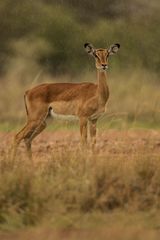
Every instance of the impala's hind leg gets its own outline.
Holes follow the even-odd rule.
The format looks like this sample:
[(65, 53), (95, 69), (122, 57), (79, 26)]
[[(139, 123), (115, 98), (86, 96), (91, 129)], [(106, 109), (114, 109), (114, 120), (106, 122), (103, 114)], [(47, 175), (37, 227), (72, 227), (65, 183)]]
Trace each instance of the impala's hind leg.
[(28, 156), (31, 158), (31, 143), (34, 137), (36, 137), (39, 133), (43, 131), (46, 126), (45, 120), (46, 120), (48, 113), (48, 109), (44, 108), (40, 110), (42, 111), (37, 112), (36, 115), (32, 116), (32, 118), (28, 118), (28, 122), (24, 128), (18, 133), (16, 135), (14, 140), (13, 155), (12, 153), (13, 158), (15, 158), (17, 150), (17, 149), (19, 145), (22, 140), (25, 140), (25, 142), (27, 149)]
[(17, 152), (18, 147), (21, 141), (23, 140), (25, 133), (29, 127), (30, 123), (29, 122), (24, 126), (26, 127), (24, 127), (16, 134), (14, 138), (14, 142), (12, 148), (12, 159), (15, 159)]
[(45, 123), (47, 122), (42, 122), (44, 123), (39, 124), (39, 127), (38, 125), (36, 129), (35, 129), (31, 135), (32, 136), (28, 136), (25, 138), (24, 139), (26, 145), (27, 153), (29, 158), (32, 159), (32, 150), (31, 148), (32, 140), (38, 135), (45, 129), (47, 124)]
[(16, 135), (14, 139), (14, 143), (12, 156), (13, 160), (16, 156), (17, 151), (18, 147), (22, 140), (24, 140), (24, 139), (29, 137), (37, 126), (37, 125), (36, 121), (28, 121), (28, 122), (24, 128), (19, 132)]

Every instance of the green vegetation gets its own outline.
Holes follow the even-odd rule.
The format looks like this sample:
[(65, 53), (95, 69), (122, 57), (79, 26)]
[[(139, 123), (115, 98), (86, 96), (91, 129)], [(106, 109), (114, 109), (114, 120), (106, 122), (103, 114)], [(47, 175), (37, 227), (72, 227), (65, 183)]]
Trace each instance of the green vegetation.
[[(0, 31), (1, 35), (0, 44), (1, 55), (0, 59), (1, 65), (0, 64), (1, 72), (6, 72), (11, 58), (17, 59), (21, 53), (22, 59), (28, 51), (28, 59), (36, 62), (44, 69), (54, 74), (58, 73), (60, 74), (69, 73), (74, 74), (78, 73), (88, 66), (87, 60), (84, 56), (83, 49), (84, 42), (89, 41), (98, 46), (106, 47), (113, 42), (120, 42), (122, 47), (121, 54), (113, 60), (117, 68), (122, 69), (136, 67), (141, 67), (151, 71), (159, 72), (159, 68), (160, 62), (159, 57), (160, 53), (159, 46), (160, 32), (158, 31), (159, 25), (159, 0), (154, 0), (150, 3), (145, 0), (131, 1), (133, 0), (124, 0), (121, 4), (118, 0), (110, 1), (102, 1), (101, 5), (97, 0), (92, 1), (86, 0), (82, 2), (69, 0), (67, 1), (45, 1), (41, 0), (35, 2), (26, 0), (20, 1), (4, 0), (0, 5)], [(19, 43), (23, 44), (24, 52), (19, 53)], [(39, 48), (35, 54), (34, 47)], [(39, 40), (41, 43), (39, 46)]]

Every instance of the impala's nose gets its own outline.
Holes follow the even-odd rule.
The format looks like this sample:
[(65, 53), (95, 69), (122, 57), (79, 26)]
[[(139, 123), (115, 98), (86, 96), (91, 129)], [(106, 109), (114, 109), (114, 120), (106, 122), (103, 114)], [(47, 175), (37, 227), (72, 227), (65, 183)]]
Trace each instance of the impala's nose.
[(107, 64), (102, 64), (103, 69), (107, 69), (108, 68)]

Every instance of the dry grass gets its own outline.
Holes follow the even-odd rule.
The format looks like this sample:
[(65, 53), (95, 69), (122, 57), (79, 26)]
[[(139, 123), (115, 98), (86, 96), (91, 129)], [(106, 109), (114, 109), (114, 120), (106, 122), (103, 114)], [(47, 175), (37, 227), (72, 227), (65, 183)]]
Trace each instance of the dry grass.
[(25, 156), (23, 144), (21, 146), (16, 161), (11, 161), (9, 154), (9, 149), (4, 146), (10, 145), (12, 137), (10, 134), (1, 133), (0, 137), (2, 141), (1, 149), (0, 170), (0, 222), (1, 229), (13, 229), (34, 226), (42, 226), (42, 230), (38, 227), (25, 231), (14, 233), (11, 236), (4, 233), (0, 239), (23, 239), (46, 239), (66, 239), (105, 239), (105, 236), (112, 236), (112, 239), (135, 239), (135, 235), (142, 239), (158, 239), (158, 231), (160, 224), (159, 214), (160, 202), (160, 136), (159, 131), (113, 131), (99, 132), (98, 137), (97, 151), (93, 154), (88, 150), (81, 151), (79, 147), (78, 136), (78, 132), (44, 133), (38, 138), (33, 146), (34, 156), (34, 165)]
[(4, 240), (28, 240), (32, 239), (39, 240), (69, 240), (79, 240), (81, 239), (86, 240), (90, 239), (97, 240), (104, 240), (108, 239), (119, 240), (136, 240), (134, 239), (140, 240), (144, 239), (149, 240), (159, 240), (159, 231), (156, 231), (138, 228), (133, 227), (125, 228), (114, 227), (110, 229), (104, 228), (93, 230), (82, 230), (78, 229), (72, 230), (64, 230), (58, 231), (51, 228), (40, 228), (32, 230), (25, 231), (21, 231), (17, 233), (7, 234), (8, 233), (2, 234), (0, 234), (0, 238)]

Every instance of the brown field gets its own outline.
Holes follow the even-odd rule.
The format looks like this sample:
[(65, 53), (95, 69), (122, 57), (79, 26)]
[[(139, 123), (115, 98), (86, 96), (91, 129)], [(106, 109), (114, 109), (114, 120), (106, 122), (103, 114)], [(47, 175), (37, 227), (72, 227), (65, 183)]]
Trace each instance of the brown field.
[[(0, 203), (5, 206), (0, 205), (0, 224), (2, 230), (0, 234), (0, 240), (28, 240), (32, 239), (39, 240), (65, 239), (74, 240), (80, 239), (93, 240), (107, 239), (126, 240), (142, 239), (153, 240), (159, 239), (160, 230), (160, 176), (160, 130), (99, 130), (97, 138), (97, 147), (94, 153), (91, 153), (89, 147), (85, 150), (81, 151), (79, 141), (79, 135), (78, 131), (68, 130), (59, 130), (51, 132), (46, 131), (34, 140), (33, 145), (33, 154), (34, 164), (30, 166), (28, 159), (26, 158), (24, 144), (20, 145), (16, 163), (10, 162), (10, 148), (13, 138), (14, 133), (0, 132), (1, 147), (0, 145), (1, 171), (2, 175), (0, 177), (1, 184), (0, 193), (4, 198), (0, 197)], [(12, 189), (13, 194), (9, 195), (6, 189)], [(22, 207), (22, 202), (24, 202), (24, 195), (27, 200), (25, 201), (26, 207)], [(21, 185), (17, 188), (17, 183)]]
[[(125, 156), (130, 155), (134, 156), (141, 154), (146, 155), (159, 156), (160, 152), (160, 131), (156, 130), (128, 130), (124, 131), (112, 130), (106, 130), (98, 133), (97, 140), (97, 146), (95, 152), (96, 156), (120, 156), (124, 155)], [(60, 152), (65, 150), (75, 152), (80, 148), (80, 137), (78, 131), (72, 131), (68, 130), (60, 131), (59, 130), (54, 132), (44, 132), (36, 138), (33, 142), (33, 153), (35, 162), (41, 159), (45, 160), (50, 158), (54, 153)], [(12, 143), (14, 133), (9, 133), (1, 132), (0, 135), (1, 142), (0, 151), (1, 155), (7, 153)], [(22, 142), (19, 148), (18, 155), (22, 157), (25, 156), (25, 147)], [(90, 151), (88, 149), (88, 154)]]

